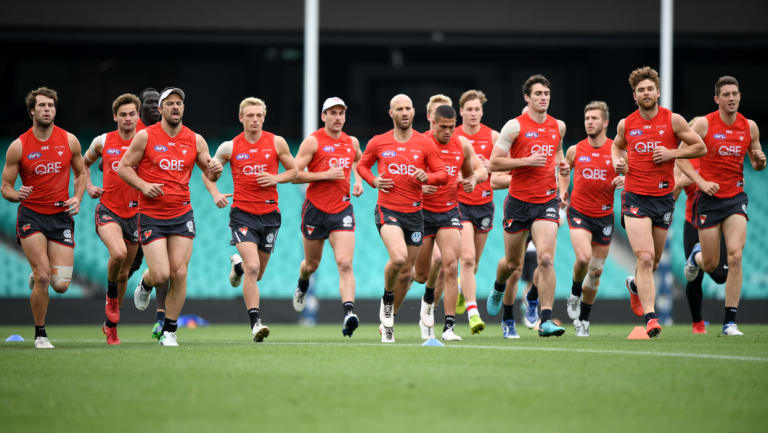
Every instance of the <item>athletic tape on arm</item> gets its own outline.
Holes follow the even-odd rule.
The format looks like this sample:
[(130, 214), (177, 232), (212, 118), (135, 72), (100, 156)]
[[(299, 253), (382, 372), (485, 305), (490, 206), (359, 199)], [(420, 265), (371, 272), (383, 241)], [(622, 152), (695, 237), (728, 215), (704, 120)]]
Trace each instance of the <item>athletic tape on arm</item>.
[(494, 145), (498, 147), (508, 153), (513, 142), (508, 138), (514, 134), (518, 134), (520, 130), (520, 125), (517, 119), (510, 119), (504, 126), (500, 132), (497, 140)]

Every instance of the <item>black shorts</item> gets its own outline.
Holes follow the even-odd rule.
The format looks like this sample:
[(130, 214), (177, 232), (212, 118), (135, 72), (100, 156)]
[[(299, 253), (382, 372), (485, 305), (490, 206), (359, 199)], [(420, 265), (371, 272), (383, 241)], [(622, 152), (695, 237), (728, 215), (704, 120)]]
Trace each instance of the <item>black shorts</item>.
[(480, 205), (471, 205), (459, 203), (459, 210), (462, 222), (472, 222), (475, 232), (486, 233), (490, 231), (493, 227), (493, 219), (495, 211), (495, 206), (492, 201), (488, 203)]
[(138, 220), (138, 214), (130, 218), (126, 219), (119, 216), (113, 212), (107, 207), (101, 203), (96, 205), (95, 214), (95, 228), (98, 235), (98, 227), (111, 223), (115, 223), (119, 225), (122, 231), (123, 239), (128, 242), (133, 243), (138, 243), (138, 228), (137, 224)]
[(193, 239), (195, 236), (195, 224), (193, 211), (192, 210), (180, 216), (168, 219), (159, 219), (150, 217), (139, 213), (137, 222), (139, 234), (139, 240), (141, 245), (146, 245), (156, 240), (166, 238), (172, 235), (185, 237)]
[(354, 231), (355, 227), (355, 223), (353, 207), (350, 203), (344, 210), (334, 214), (325, 213), (314, 206), (309, 200), (306, 199), (302, 207), (301, 224), (301, 232), (306, 239), (311, 240), (327, 239), (332, 231)]
[(738, 214), (742, 215), (748, 220), (747, 210), (748, 202), (748, 198), (746, 193), (742, 192), (733, 197), (727, 198), (718, 198), (710, 196), (698, 191), (695, 197), (693, 207), (693, 223), (697, 229), (705, 229), (713, 227), (719, 224), (731, 215)]
[(625, 227), (624, 215), (632, 217), (641, 218), (645, 217), (650, 218), (654, 227), (658, 227), (667, 230), (672, 223), (675, 201), (672, 193), (661, 196), (650, 196), (637, 194), (623, 190), (622, 195), (622, 216), (621, 221), (622, 227)]
[(424, 221), (422, 211), (407, 213), (395, 211), (377, 205), (374, 211), (376, 227), (380, 233), (382, 225), (395, 225), (401, 228), (404, 233), (404, 239), (407, 245), (418, 246), (422, 245), (424, 226)]
[(614, 222), (614, 218), (613, 213), (600, 218), (589, 217), (581, 213), (572, 207), (567, 207), (567, 215), (568, 223), (571, 230), (576, 229), (581, 229), (586, 230), (592, 234), (592, 244), (596, 244), (606, 246), (610, 244), (612, 238)]
[(229, 225), (232, 233), (231, 245), (235, 245), (242, 242), (252, 242), (257, 244), (259, 250), (265, 253), (270, 254), (274, 251), (274, 247), (281, 223), (281, 214), (278, 210), (262, 215), (258, 215), (249, 213), (233, 207), (230, 213), (230, 221)]
[(17, 242), (21, 245), (21, 240), (35, 233), (42, 233), (47, 239), (71, 248), (75, 247), (74, 234), (74, 220), (70, 214), (65, 211), (53, 214), (44, 214), (36, 212), (20, 204), (17, 212), (16, 235)]
[[(709, 273), (710, 277), (718, 284), (724, 284), (726, 280), (728, 271), (727, 260), (727, 247), (726, 247), (724, 235), (721, 232), (720, 247), (720, 259), (717, 267), (713, 272)], [(692, 251), (695, 244), (699, 242), (698, 230), (693, 225), (685, 219), (683, 237), (684, 243), (684, 259), (687, 260)], [(693, 282), (701, 285), (704, 272), (699, 272), (699, 274)]]
[(556, 197), (545, 203), (531, 203), (522, 201), (515, 198), (508, 194), (504, 202), (503, 226), (505, 231), (509, 233), (515, 233), (530, 229), (535, 220), (545, 220), (559, 223), (559, 209), (560, 199)]
[(526, 251), (523, 262), (523, 268), (521, 276), (521, 280), (528, 282), (533, 282), (533, 276), (534, 272), (538, 265), (537, 259), (537, 255), (536, 251)]
[(438, 230), (445, 229), (455, 229), (460, 230), (463, 228), (460, 217), (458, 207), (455, 207), (445, 212), (432, 212), (425, 209), (422, 210), (424, 225), (423, 237), (433, 237), (437, 234)]

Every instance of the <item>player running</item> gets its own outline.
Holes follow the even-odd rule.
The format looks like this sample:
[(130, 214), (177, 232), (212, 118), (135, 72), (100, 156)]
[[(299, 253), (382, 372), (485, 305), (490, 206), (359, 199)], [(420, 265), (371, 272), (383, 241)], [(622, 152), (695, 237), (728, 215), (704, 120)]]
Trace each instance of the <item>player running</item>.
[(350, 194), (350, 178), (353, 173), (355, 178), (352, 194), (357, 197), (363, 193), (362, 181), (356, 170), (361, 154), (359, 141), (343, 132), (347, 107), (343, 100), (337, 97), (325, 99), (321, 112), (321, 118), (325, 125), (313, 133), (302, 142), (295, 159), (298, 174), (292, 183), (308, 183), (305, 201), (302, 208), (301, 232), (304, 238), (304, 258), (300, 266), (298, 283), (293, 298), (293, 306), (296, 312), (303, 311), (310, 277), (317, 269), (322, 258), (324, 243), (327, 238), (333, 249), (339, 275), (339, 289), (343, 310), (342, 335), (351, 337), (360, 322), (354, 311), (355, 281), (353, 270), (353, 262), (355, 242), (355, 220)]
[[(407, 95), (399, 94), (391, 98), (389, 114), (393, 120), (394, 128), (386, 133), (375, 136), (368, 143), (357, 168), (360, 176), (373, 187), (379, 189), (377, 205), (374, 213), (376, 225), (390, 257), (384, 269), (384, 293), (380, 306), (382, 343), (394, 343), (394, 315), (409, 286), (414, 262), (422, 242), (424, 223), (422, 213), (422, 184), (439, 185), (447, 183), (448, 177), (443, 162), (433, 141), (413, 130), (412, 125), (415, 112), (411, 99)], [(378, 176), (374, 176), (370, 168), (377, 163)], [(400, 302), (395, 303), (396, 293)]]
[[(2, 176), (2, 197), (11, 202), (19, 203), (16, 227), (16, 237), (32, 269), (30, 303), (35, 325), (35, 349), (54, 349), (48, 338), (45, 326), (49, 299), (48, 288), (49, 284), (57, 293), (64, 293), (68, 289), (72, 275), (74, 256), (74, 222), (72, 215), (78, 214), (86, 183), (86, 172), (82, 160), (80, 143), (75, 136), (54, 124), (58, 102), (57, 92), (44, 86), (29, 92), (25, 99), (27, 111), (32, 121), (32, 127), (11, 143), (7, 151)], [(74, 176), (74, 195), (69, 195), (70, 168)], [(20, 175), (22, 186), (16, 191), (14, 184)]]
[[(250, 323), (251, 334), (254, 342), (262, 342), (271, 332), (261, 321), (258, 282), (263, 276), (272, 253), (281, 223), (281, 216), (278, 204), (277, 184), (290, 182), (297, 176), (296, 167), (288, 145), (284, 138), (262, 129), (268, 108), (262, 99), (249, 97), (240, 102), (239, 119), (243, 126), (243, 132), (231, 140), (221, 144), (212, 159), (221, 166), (229, 162), (231, 167), (235, 194), (222, 194), (215, 185), (222, 172), (203, 174), (203, 182), (218, 208), (224, 208), (229, 204), (228, 197), (233, 197), (229, 224), (232, 235), (231, 244), (236, 246), (238, 253), (231, 256), (230, 284), (234, 287), (239, 286), (244, 275), (243, 294)], [(278, 163), (282, 164), (284, 171), (278, 174)]]
[(609, 250), (613, 232), (614, 220), (613, 214), (614, 190), (623, 187), (624, 179), (614, 171), (611, 158), (611, 148), (613, 141), (607, 138), (606, 131), (609, 121), (609, 112), (607, 104), (602, 101), (594, 101), (586, 105), (584, 112), (584, 122), (587, 138), (570, 147), (566, 154), (566, 162), (570, 165), (574, 178), (567, 215), (571, 241), (576, 257), (573, 269), (573, 281), (570, 295), (567, 301), (567, 312), (574, 325), (577, 337), (589, 337), (589, 317), (597, 292), (600, 279)]
[(748, 197), (744, 190), (743, 167), (744, 156), (748, 155), (753, 169), (760, 171), (766, 167), (766, 158), (759, 141), (759, 130), (755, 122), (748, 119), (738, 112), (741, 96), (738, 80), (729, 76), (722, 76), (715, 83), (715, 101), (719, 110), (696, 119), (692, 129), (705, 140), (707, 154), (701, 158), (699, 174), (687, 161), (677, 161), (679, 169), (695, 182), (700, 190), (694, 205), (693, 221), (698, 231), (700, 244), (694, 246), (688, 258), (685, 270), (686, 279), (692, 281), (698, 276), (700, 268), (708, 272), (715, 271), (720, 260), (720, 236), (724, 235), (727, 252), (728, 272), (726, 282), (725, 309), (722, 336), (739, 336), (744, 334), (738, 329), (735, 321), (742, 285), (742, 254), (746, 239)]
[(674, 160), (701, 157), (706, 151), (704, 143), (689, 127), (683, 117), (657, 104), (660, 94), (658, 73), (650, 67), (634, 69), (628, 78), (638, 109), (617, 124), (617, 135), (612, 146), (612, 160), (616, 172), (625, 174), (625, 190), (622, 195), (622, 223), (626, 228), (627, 235), (636, 258), (636, 274), (627, 278), (626, 284), (630, 292), (632, 310), (636, 315), (645, 317), (647, 335), (652, 338), (658, 336), (662, 329), (655, 314), (655, 286), (652, 273), (657, 269), (663, 251), (674, 208)]
[[(115, 99), (112, 105), (113, 119), (117, 124), (117, 130), (95, 137), (83, 158), (87, 172), (87, 190), (90, 197), (101, 199), (95, 210), (95, 230), (109, 251), (107, 266), (107, 288), (105, 312), (106, 318), (102, 329), (107, 339), (107, 344), (114, 345), (120, 344), (117, 332), (117, 325), (120, 319), (120, 309), (125, 293), (129, 276), (129, 272), (138, 248), (138, 234), (137, 219), (139, 192), (121, 179), (117, 173), (120, 160), (128, 148), (136, 133), (140, 101), (138, 97), (127, 92)], [(107, 168), (103, 177), (103, 187), (94, 186), (90, 179), (89, 167), (101, 158)]]
[[(504, 210), (504, 233), (505, 257), (499, 261), (495, 283), (489, 298), (488, 311), (498, 313), (508, 277), (522, 265), (529, 231), (537, 248), (538, 274), (538, 288), (541, 307), (541, 323), (538, 335), (545, 337), (561, 335), (566, 331), (551, 320), (556, 279), (553, 263), (561, 202), (558, 192), (567, 193), (568, 180), (567, 176), (568, 164), (564, 161), (562, 142), (566, 129), (565, 123), (547, 114), (550, 98), (551, 83), (543, 75), (533, 75), (523, 84), (523, 96), (529, 108), (527, 112), (507, 122), (501, 132), (491, 155), (490, 166), (493, 171), (513, 171)], [(556, 169), (561, 173), (556, 179)]]
[(221, 172), (222, 166), (210, 157), (205, 139), (182, 124), (185, 94), (181, 89), (172, 87), (163, 90), (159, 99), (162, 121), (137, 133), (119, 164), (118, 173), (123, 180), (140, 191), (138, 215), (139, 240), (143, 249), (148, 268), (134, 291), (134, 301), (136, 308), (142, 311), (148, 307), (152, 288), (170, 279), (170, 285), (166, 301), (166, 312), (160, 346), (178, 346), (176, 332), (178, 319), (186, 297), (187, 277), (187, 267), (192, 253), (193, 241), (196, 232), (193, 211), (190, 203), (189, 180), (195, 162), (201, 170), (212, 174)]

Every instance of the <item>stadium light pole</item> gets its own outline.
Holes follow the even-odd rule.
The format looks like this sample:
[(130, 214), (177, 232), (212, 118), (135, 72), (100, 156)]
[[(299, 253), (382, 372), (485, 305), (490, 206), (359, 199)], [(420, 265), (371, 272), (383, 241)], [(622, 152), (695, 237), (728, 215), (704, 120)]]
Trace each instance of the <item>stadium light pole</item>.
[(673, 90), (672, 86), (673, 66), (673, 20), (674, 0), (661, 0), (661, 18), (660, 41), (660, 71), (662, 83), (661, 84), (661, 105), (669, 109), (673, 109), (672, 104), (672, 94)]
[(303, 104), (304, 108), (303, 113), (303, 137), (306, 137), (317, 129), (318, 89), (319, 29), (319, 0), (305, 0), (304, 46), (304, 85)]

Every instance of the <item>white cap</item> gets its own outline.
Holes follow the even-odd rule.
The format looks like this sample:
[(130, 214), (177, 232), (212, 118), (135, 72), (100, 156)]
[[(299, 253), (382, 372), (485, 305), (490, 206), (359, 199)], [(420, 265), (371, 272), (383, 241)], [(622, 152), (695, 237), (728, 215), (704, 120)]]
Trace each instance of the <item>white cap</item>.
[(185, 99), (185, 95), (183, 91), (181, 89), (174, 87), (171, 87), (164, 89), (160, 95), (158, 102), (158, 105), (162, 105), (163, 100), (169, 96), (170, 95), (174, 93), (178, 94), (181, 97), (182, 101)]
[(331, 97), (326, 99), (322, 106), (322, 107), (321, 113), (323, 113), (328, 109), (335, 106), (343, 106), (346, 110), (347, 106), (341, 98), (337, 97)]

